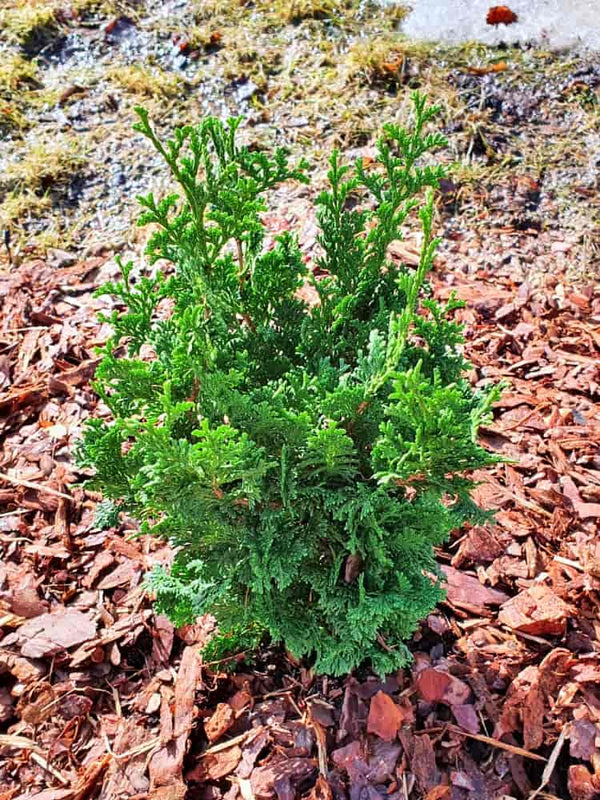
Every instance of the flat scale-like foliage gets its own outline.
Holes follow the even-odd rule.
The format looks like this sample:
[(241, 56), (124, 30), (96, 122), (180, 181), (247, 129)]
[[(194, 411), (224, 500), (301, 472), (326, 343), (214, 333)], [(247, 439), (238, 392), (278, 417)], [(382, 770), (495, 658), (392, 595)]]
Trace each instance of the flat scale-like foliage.
[[(426, 131), (437, 110), (415, 93), (412, 127), (385, 126), (373, 164), (345, 166), (337, 152), (330, 158), (329, 189), (316, 198), (319, 227), (317, 271), (308, 271), (294, 235), (287, 232), (268, 245), (262, 220), (265, 193), (285, 180), (308, 181), (306, 164), (291, 167), (282, 149), (271, 156), (239, 145), (236, 133), (241, 120), (206, 119), (197, 126), (176, 129), (172, 140), (161, 142), (142, 108), (136, 128), (157, 148), (182, 191), (158, 201), (152, 194), (139, 198), (144, 209), (140, 223), (155, 226), (147, 251), (154, 268), (135, 281), (132, 264), (122, 264), (122, 281), (102, 288), (121, 302), (110, 319), (114, 329), (96, 376), (96, 389), (113, 415), (109, 421), (96, 419), (89, 425), (82, 450), (84, 464), (95, 469), (94, 484), (113, 502), (142, 521), (142, 531), (168, 538), (177, 552), (171, 569), (156, 571), (151, 578), (158, 608), (181, 625), (208, 611), (216, 615), (222, 632), (266, 630), (298, 657), (312, 657), (317, 671), (340, 675), (366, 661), (383, 673), (408, 661), (407, 639), (444, 594), (433, 551), (455, 527), (477, 516), (467, 473), (494, 460), (476, 441), (478, 427), (488, 414), (495, 392), (477, 393), (464, 378), (460, 326), (451, 320), (458, 301), (440, 304), (430, 297), (425, 281), (437, 244), (432, 232), (433, 192), (444, 169), (423, 164), (423, 155), (445, 143), (441, 134)], [(422, 241), (419, 265), (412, 269), (389, 258), (389, 247), (413, 217), (421, 222)], [(307, 305), (298, 290), (308, 283), (319, 301)]]

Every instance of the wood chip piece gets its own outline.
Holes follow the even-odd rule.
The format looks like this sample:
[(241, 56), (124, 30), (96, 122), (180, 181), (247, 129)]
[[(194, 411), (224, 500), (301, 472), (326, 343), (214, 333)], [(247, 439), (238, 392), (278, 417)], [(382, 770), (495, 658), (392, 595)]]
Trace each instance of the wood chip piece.
[(87, 615), (79, 611), (66, 609), (52, 613), (46, 613), (27, 621), (18, 631), (19, 639), (21, 646), (21, 655), (30, 658), (40, 658), (50, 656), (94, 638), (96, 634), (96, 623)]
[(317, 768), (315, 760), (306, 758), (290, 758), (255, 768), (251, 775), (250, 781), (254, 795), (260, 800), (269, 800), (275, 796), (275, 783), (287, 777), (292, 785), (296, 786), (316, 776)]
[(570, 615), (570, 610), (566, 603), (548, 587), (544, 584), (536, 584), (513, 597), (503, 604), (498, 617), (500, 623), (520, 632), (538, 636), (560, 636), (565, 632), (567, 619)]
[(242, 750), (238, 745), (215, 753), (211, 753), (202, 758), (193, 770), (186, 774), (186, 780), (202, 783), (208, 780), (215, 781), (222, 779), (229, 775), (237, 768), (242, 756)]
[(447, 600), (456, 606), (465, 605), (472, 607), (496, 606), (508, 601), (508, 595), (503, 592), (485, 586), (475, 577), (449, 566), (441, 566), (447, 580)]
[(205, 721), (204, 728), (208, 739), (211, 744), (219, 740), (233, 724), (235, 720), (235, 713), (232, 707), (226, 703), (219, 703), (215, 711), (210, 718)]
[(441, 703), (449, 706), (466, 704), (471, 696), (471, 689), (466, 683), (444, 671), (433, 668), (427, 668), (420, 671), (416, 680), (416, 688), (422, 698), (428, 702)]
[(400, 708), (389, 695), (380, 690), (374, 696), (371, 701), (367, 723), (367, 731), (378, 736), (385, 741), (390, 742), (396, 738), (400, 727), (404, 719), (404, 714)]

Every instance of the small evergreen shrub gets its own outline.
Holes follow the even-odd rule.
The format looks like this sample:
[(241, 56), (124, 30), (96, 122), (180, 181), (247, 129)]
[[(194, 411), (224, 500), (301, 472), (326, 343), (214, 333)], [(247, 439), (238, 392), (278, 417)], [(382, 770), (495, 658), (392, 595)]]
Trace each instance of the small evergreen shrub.
[[(444, 594), (433, 551), (458, 525), (481, 514), (471, 499), (468, 472), (494, 460), (475, 441), (497, 392), (475, 393), (463, 376), (466, 364), (460, 352), (461, 327), (451, 319), (458, 300), (440, 304), (431, 297), (425, 281), (437, 244), (432, 232), (433, 191), (444, 171), (440, 166), (422, 165), (423, 156), (445, 143), (442, 135), (425, 131), (438, 110), (415, 93), (412, 127), (385, 126), (373, 164), (343, 165), (337, 152), (330, 157), (329, 190), (318, 196), (318, 277), (308, 270), (294, 235), (285, 232), (268, 245), (262, 220), (266, 193), (285, 180), (308, 181), (306, 164), (291, 166), (282, 149), (269, 156), (238, 144), (239, 119), (206, 119), (197, 126), (178, 128), (168, 142), (161, 142), (142, 108), (136, 127), (159, 152), (181, 188), (181, 195), (141, 197), (141, 225), (155, 225), (147, 250), (152, 264), (172, 262), (135, 280), (132, 263), (121, 264), (123, 279), (102, 289), (123, 304), (110, 318), (114, 330), (97, 373), (96, 388), (113, 419), (91, 421), (82, 446), (83, 463), (95, 470), (94, 485), (116, 504), (142, 521), (142, 531), (170, 539), (177, 553), (171, 570), (156, 570), (151, 579), (158, 609), (180, 625), (208, 611), (215, 615), (225, 638), (257, 641), (263, 629), (297, 657), (312, 657), (317, 671), (340, 675), (368, 660), (382, 674), (408, 662), (406, 640)], [(421, 221), (422, 241), (419, 265), (413, 269), (389, 259), (388, 248), (413, 215)], [(319, 303), (306, 303), (298, 292), (304, 283), (312, 286)]]

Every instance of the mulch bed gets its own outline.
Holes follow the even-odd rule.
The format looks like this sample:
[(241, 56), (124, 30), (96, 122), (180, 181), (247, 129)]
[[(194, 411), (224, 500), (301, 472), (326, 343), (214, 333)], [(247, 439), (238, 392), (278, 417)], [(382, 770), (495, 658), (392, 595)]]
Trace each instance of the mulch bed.
[(556, 275), (542, 287), (530, 287), (519, 272), (451, 269), (453, 260), (468, 259), (467, 249), (458, 240), (447, 247), (432, 281), (439, 297), (454, 291), (468, 302), (463, 310), (473, 382), (504, 379), (508, 385), (491, 425), (481, 432), (485, 446), (511, 459), (481, 476), (476, 499), (496, 512), (495, 523), (460, 531), (438, 556), (448, 579), (448, 599), (424, 621), (412, 644), (414, 665), (383, 680), (364, 672), (341, 680), (317, 676), (276, 648), (263, 650), (252, 668), (240, 662), (235, 675), (201, 662), (196, 653), (211, 632), (210, 619), (179, 630), (153, 612), (141, 582), (146, 569), (170, 558), (166, 545), (144, 538), (128, 539), (136, 524), (125, 518), (116, 529), (94, 529), (97, 496), (81, 488), (71, 457), (82, 424), (98, 404), (90, 385), (97, 357), (93, 348), (108, 336), (95, 319), (101, 301), (92, 299), (92, 289), (115, 272), (110, 253), (75, 263), (63, 252), (0, 270), (0, 432), (5, 446), (0, 461), (0, 800), (82, 800), (89, 798), (207, 799), (375, 800), (555, 797), (600, 798), (600, 542), (597, 535), (600, 512), (600, 290), (569, 288)]

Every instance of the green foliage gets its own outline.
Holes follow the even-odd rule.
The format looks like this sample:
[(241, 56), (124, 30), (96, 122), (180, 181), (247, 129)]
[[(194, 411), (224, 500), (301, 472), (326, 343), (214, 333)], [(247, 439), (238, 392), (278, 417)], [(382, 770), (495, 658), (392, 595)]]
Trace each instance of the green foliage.
[(233, 671), (241, 660), (250, 665), (254, 659), (254, 654), (265, 635), (265, 629), (254, 623), (237, 624), (227, 631), (219, 630), (204, 647), (203, 654), (205, 665), (219, 665), (219, 670)]
[(118, 526), (120, 510), (111, 500), (103, 500), (96, 507), (93, 525), (93, 530), (103, 531)]
[[(83, 462), (95, 469), (94, 483), (123, 510), (141, 519), (143, 530), (170, 539), (176, 551), (174, 565), (151, 576), (158, 606), (180, 624), (212, 611), (234, 646), (243, 631), (267, 631), (298, 657), (311, 657), (318, 671), (341, 674), (368, 660), (381, 673), (398, 667), (410, 659), (405, 641), (444, 594), (433, 550), (452, 530), (479, 512), (470, 499), (468, 472), (494, 461), (476, 442), (477, 430), (497, 393), (476, 393), (462, 376), (466, 365), (460, 353), (461, 331), (451, 315), (460, 304), (453, 298), (445, 306), (430, 298), (425, 281), (437, 244), (432, 231), (433, 191), (444, 171), (440, 166), (423, 165), (424, 156), (444, 143), (442, 136), (425, 130), (438, 110), (415, 93), (412, 127), (386, 126), (372, 167), (343, 165), (338, 153), (332, 154), (328, 190), (318, 197), (319, 277), (307, 269), (294, 235), (287, 233), (268, 243), (262, 219), (266, 193), (287, 179), (307, 181), (305, 163), (292, 168), (281, 149), (271, 157), (238, 144), (238, 120), (207, 119), (197, 126), (176, 129), (172, 140), (161, 142), (142, 108), (136, 128), (160, 152), (182, 191), (159, 201), (151, 194), (140, 198), (144, 211), (139, 223), (157, 226), (147, 248), (153, 268), (141, 277), (130, 264), (122, 264), (123, 279), (102, 289), (120, 301), (110, 320), (115, 330), (97, 374), (97, 390), (112, 413), (111, 421), (93, 420), (82, 447)], [(421, 222), (421, 260), (415, 269), (389, 259), (388, 248), (414, 215)], [(309, 306), (297, 292), (307, 282), (319, 300)]]

